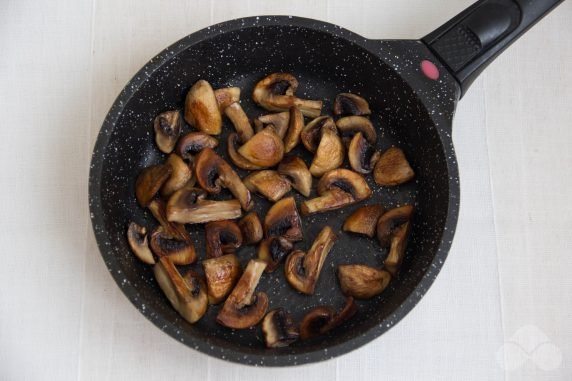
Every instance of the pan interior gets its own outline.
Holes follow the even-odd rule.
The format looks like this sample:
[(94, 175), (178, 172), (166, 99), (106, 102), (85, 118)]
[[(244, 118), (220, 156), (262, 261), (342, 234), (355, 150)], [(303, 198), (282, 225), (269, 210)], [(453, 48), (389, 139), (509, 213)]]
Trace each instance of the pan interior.
[[(253, 354), (273, 356), (298, 355), (337, 346), (355, 337), (366, 334), (373, 326), (382, 325), (389, 327), (395, 322), (393, 314), (400, 305), (404, 304), (430, 266), (441, 240), (448, 207), (448, 181), (446, 161), (438, 134), (427, 112), (408, 86), (394, 71), (377, 57), (355, 44), (327, 33), (298, 27), (267, 26), (248, 28), (212, 36), (174, 56), (151, 74), (123, 107), (110, 135), (105, 151), (101, 152), (103, 163), (101, 178), (100, 195), (104, 226), (110, 246), (103, 254), (111, 271), (120, 274), (121, 283), (135, 287), (137, 295), (128, 295), (138, 308), (154, 321), (168, 322), (176, 328), (167, 331), (190, 346), (204, 350), (205, 346), (243, 355)], [(283, 307), (292, 313), (297, 322), (312, 306), (327, 305), (339, 308), (345, 303), (334, 272), (338, 264), (359, 263), (380, 267), (386, 254), (374, 240), (351, 236), (340, 231), (346, 216), (362, 204), (381, 203), (387, 208), (414, 202), (417, 208), (406, 259), (400, 275), (383, 294), (371, 300), (359, 302), (359, 312), (352, 320), (325, 336), (285, 348), (270, 350), (264, 348), (260, 328), (235, 331), (220, 326), (214, 320), (220, 306), (210, 307), (208, 313), (195, 325), (188, 324), (174, 311), (156, 284), (150, 267), (141, 263), (130, 253), (125, 237), (127, 225), (131, 220), (152, 229), (156, 224), (152, 216), (137, 205), (134, 196), (134, 180), (143, 167), (163, 161), (166, 157), (155, 147), (152, 121), (159, 112), (175, 108), (182, 109), (185, 95), (191, 85), (200, 78), (210, 81), (214, 88), (236, 85), (242, 89), (242, 106), (250, 117), (265, 114), (264, 110), (255, 106), (250, 98), (254, 84), (265, 75), (279, 71), (292, 72), (301, 83), (297, 96), (324, 100), (323, 113), (331, 113), (333, 99), (338, 92), (353, 92), (361, 95), (369, 101), (372, 112), (372, 120), (378, 131), (378, 149), (384, 150), (393, 145), (404, 149), (417, 175), (414, 182), (394, 188), (379, 188), (368, 175), (368, 181), (374, 191), (373, 198), (352, 207), (303, 219), (305, 241), (295, 246), (305, 251), (324, 225), (330, 225), (339, 237), (326, 262), (314, 296), (301, 296), (285, 282), (282, 265), (274, 273), (263, 275), (259, 288), (269, 294), (270, 308)], [(190, 230), (200, 257), (204, 256), (204, 228), (193, 225)], [(243, 264), (255, 255), (255, 247), (240, 248), (238, 254)], [(226, 152), (226, 137), (232, 126), (226, 119), (218, 152)], [(270, 204), (255, 195), (256, 209), (263, 217)], [(309, 165), (312, 156), (299, 146), (296, 151)], [(303, 198), (293, 193), (299, 205)], [(193, 268), (203, 270), (196, 263)], [(230, 197), (227, 192), (219, 197)]]

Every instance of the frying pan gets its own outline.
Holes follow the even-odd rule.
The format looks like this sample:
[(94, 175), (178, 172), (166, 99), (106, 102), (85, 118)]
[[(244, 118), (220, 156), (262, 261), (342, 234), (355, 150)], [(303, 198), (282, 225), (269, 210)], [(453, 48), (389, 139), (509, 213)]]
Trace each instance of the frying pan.
[[(480, 0), (421, 40), (370, 40), (334, 25), (315, 20), (284, 16), (249, 17), (217, 24), (183, 38), (149, 61), (124, 88), (106, 117), (94, 148), (90, 174), (89, 199), (93, 228), (103, 258), (116, 282), (136, 308), (159, 328), (185, 345), (218, 358), (251, 365), (284, 366), (320, 361), (346, 353), (378, 337), (402, 319), (419, 301), (433, 282), (444, 263), (454, 235), (459, 209), (459, 176), (451, 135), (452, 121), (456, 105), (478, 75), (493, 59), (529, 28), (561, 2), (556, 0)], [(265, 349), (259, 327), (243, 330), (232, 330), (218, 325), (214, 320), (220, 306), (210, 307), (206, 315), (195, 325), (188, 324), (172, 308), (154, 280), (151, 268), (140, 262), (131, 254), (126, 241), (126, 227), (131, 220), (152, 229), (156, 223), (148, 212), (137, 206), (134, 195), (134, 179), (144, 167), (163, 161), (165, 157), (154, 145), (152, 122), (157, 113), (170, 109), (182, 109), (186, 92), (197, 79), (206, 79), (216, 88), (233, 85), (242, 88), (242, 106), (250, 117), (267, 113), (252, 103), (249, 96), (255, 83), (268, 74), (281, 71), (293, 73), (299, 81), (298, 97), (325, 100), (323, 112), (331, 114), (332, 98), (339, 92), (358, 93), (369, 101), (374, 125), (378, 128), (378, 150), (396, 146), (403, 149), (416, 173), (416, 181), (394, 188), (380, 188), (370, 183), (375, 194), (366, 203), (381, 203), (387, 208), (414, 202), (416, 211), (406, 256), (400, 274), (380, 296), (358, 303), (359, 311), (352, 319), (328, 334), (284, 348)], [(340, 236), (324, 267), (314, 296), (301, 295), (289, 287), (280, 268), (272, 274), (263, 276), (258, 288), (268, 293), (271, 308), (284, 306), (298, 322), (311, 307), (325, 304), (339, 309), (345, 302), (336, 280), (335, 269), (339, 264), (360, 263), (380, 267), (386, 254), (374, 241), (341, 233), (341, 226), (346, 216), (360, 205), (303, 219), (305, 241), (296, 247), (305, 251), (324, 225), (330, 225)], [(204, 228), (192, 225), (189, 229), (199, 253), (204, 252)], [(255, 254), (255, 248), (247, 247), (237, 252), (243, 265)], [(226, 135), (233, 127), (226, 121), (218, 152), (226, 152)], [(270, 205), (260, 198), (255, 198), (256, 209), (262, 217)], [(308, 164), (311, 158), (301, 147), (296, 151)], [(298, 203), (303, 200), (294, 194)]]

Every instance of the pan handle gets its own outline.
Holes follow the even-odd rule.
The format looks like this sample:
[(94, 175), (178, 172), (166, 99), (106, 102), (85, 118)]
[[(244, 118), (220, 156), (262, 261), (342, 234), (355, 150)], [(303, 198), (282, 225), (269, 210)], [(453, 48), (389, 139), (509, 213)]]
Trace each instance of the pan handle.
[(422, 40), (450, 71), (459, 83), (462, 97), (475, 79), (493, 60), (525, 32), (564, 0), (480, 0), (475, 3), (443, 25), (423, 38)]

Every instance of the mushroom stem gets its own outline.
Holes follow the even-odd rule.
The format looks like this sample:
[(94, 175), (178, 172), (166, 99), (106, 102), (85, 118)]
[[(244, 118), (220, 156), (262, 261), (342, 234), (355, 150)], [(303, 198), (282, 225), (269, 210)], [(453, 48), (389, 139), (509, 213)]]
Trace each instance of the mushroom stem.
[(247, 115), (246, 114), (239, 103), (235, 102), (228, 106), (224, 111), (225, 115), (230, 119), (242, 143), (244, 143), (251, 139), (254, 134), (253, 130)]

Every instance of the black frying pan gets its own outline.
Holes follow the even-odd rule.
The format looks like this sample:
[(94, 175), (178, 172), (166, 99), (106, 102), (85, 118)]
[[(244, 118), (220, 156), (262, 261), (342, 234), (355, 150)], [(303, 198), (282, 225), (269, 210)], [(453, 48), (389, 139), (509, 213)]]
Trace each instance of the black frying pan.
[[(414, 307), (435, 279), (445, 260), (453, 238), (459, 210), (459, 177), (451, 135), (452, 120), (456, 104), (479, 73), (502, 51), (561, 1), (555, 0), (484, 0), (476, 3), (420, 41), (369, 40), (336, 26), (319, 21), (285, 16), (255, 17), (229, 21), (206, 28), (175, 43), (146, 64), (124, 88), (106, 117), (94, 148), (89, 185), (90, 208), (95, 235), (104, 260), (117, 283), (135, 306), (158, 327), (187, 346), (216, 357), (245, 364), (281, 366), (315, 362), (346, 353), (376, 338), (394, 325)], [(379, 130), (378, 148), (383, 150), (394, 145), (404, 149), (417, 175), (415, 182), (395, 188), (378, 188), (366, 203), (380, 202), (388, 208), (407, 203), (416, 204), (416, 212), (406, 257), (399, 277), (380, 295), (369, 301), (359, 302), (359, 311), (353, 319), (325, 336), (270, 351), (264, 347), (259, 327), (236, 331), (219, 326), (214, 319), (219, 307), (210, 307), (208, 313), (195, 325), (187, 324), (171, 307), (154, 280), (151, 268), (137, 261), (128, 248), (125, 236), (128, 223), (133, 220), (149, 227), (156, 224), (150, 214), (137, 206), (134, 196), (134, 180), (141, 169), (165, 159), (154, 145), (152, 122), (156, 114), (169, 109), (182, 108), (185, 94), (197, 79), (207, 79), (215, 88), (233, 85), (242, 88), (242, 106), (251, 117), (267, 112), (253, 105), (249, 98), (255, 83), (267, 74), (279, 71), (291, 72), (296, 75), (301, 85), (297, 93), (300, 97), (325, 100), (324, 112), (331, 112), (332, 99), (339, 92), (355, 92), (369, 100), (374, 124)], [(302, 296), (288, 286), (280, 269), (271, 275), (264, 275), (258, 289), (268, 292), (271, 308), (281, 306), (292, 312), (297, 321), (312, 307), (320, 305), (342, 306), (344, 301), (334, 274), (338, 264), (359, 263), (380, 266), (386, 253), (372, 240), (350, 236), (340, 231), (344, 218), (360, 205), (303, 219), (306, 241), (297, 247), (305, 250), (324, 225), (331, 225), (340, 237), (325, 265), (314, 297)], [(190, 231), (200, 253), (204, 248), (203, 227), (191, 227)], [(245, 264), (254, 254), (254, 248), (242, 248), (238, 255)], [(270, 205), (256, 197), (256, 209), (262, 216)], [(309, 163), (310, 156), (299, 147), (297, 152)], [(226, 151), (224, 133), (219, 152)], [(233, 129), (226, 120), (225, 133)]]

